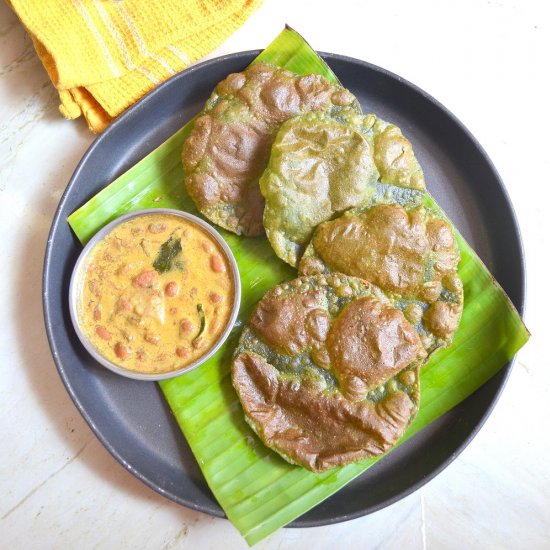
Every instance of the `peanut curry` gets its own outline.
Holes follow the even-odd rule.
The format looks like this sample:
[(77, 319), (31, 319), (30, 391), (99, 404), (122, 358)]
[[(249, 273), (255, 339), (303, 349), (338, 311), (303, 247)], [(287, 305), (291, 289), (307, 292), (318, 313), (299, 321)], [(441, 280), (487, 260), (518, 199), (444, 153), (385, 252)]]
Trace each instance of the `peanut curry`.
[(79, 307), (79, 319), (83, 331), (100, 354), (120, 367), (142, 373), (163, 373), (181, 369), (197, 360), (216, 344), (230, 319), (235, 295), (234, 281), (230, 263), (218, 242), (195, 223), (172, 214), (152, 214), (132, 218), (113, 229), (92, 251), (85, 270)]

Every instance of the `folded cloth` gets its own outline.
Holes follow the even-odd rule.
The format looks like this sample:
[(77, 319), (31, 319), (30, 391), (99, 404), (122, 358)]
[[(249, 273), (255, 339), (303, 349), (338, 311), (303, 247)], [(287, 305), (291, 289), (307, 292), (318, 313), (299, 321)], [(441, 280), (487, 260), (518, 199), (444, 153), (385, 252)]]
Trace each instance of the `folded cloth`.
[(70, 120), (84, 115), (92, 132), (100, 132), (119, 114), (160, 83), (216, 48), (242, 24), (262, 0), (7, 0), (29, 32), (36, 50), (60, 96), (60, 112)]

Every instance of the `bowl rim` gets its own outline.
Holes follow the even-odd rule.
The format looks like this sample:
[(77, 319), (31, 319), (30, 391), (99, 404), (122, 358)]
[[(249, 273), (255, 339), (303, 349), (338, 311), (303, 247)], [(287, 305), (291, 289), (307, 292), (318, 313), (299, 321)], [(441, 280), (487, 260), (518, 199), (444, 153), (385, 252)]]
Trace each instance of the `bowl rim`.
[[(114, 219), (95, 233), (92, 238), (88, 241), (79, 255), (72, 272), (69, 287), (69, 308), (71, 320), (78, 338), (88, 353), (99, 363), (104, 367), (115, 373), (131, 379), (147, 381), (157, 381), (177, 377), (197, 368), (211, 358), (228, 338), (236, 322), (240, 307), (241, 297), (241, 285), (239, 268), (231, 249), (219, 232), (210, 224), (193, 214), (180, 210), (169, 208), (148, 208), (130, 212)], [(83, 270), (90, 255), (96, 246), (100, 242), (117, 227), (130, 219), (151, 215), (172, 215), (186, 220), (198, 226), (213, 238), (220, 245), (230, 264), (234, 286), (234, 296), (232, 310), (224, 330), (212, 347), (204, 354), (188, 365), (177, 370), (161, 373), (142, 373), (124, 368), (109, 360), (100, 353), (85, 334), (79, 322), (78, 303), (83, 275)]]

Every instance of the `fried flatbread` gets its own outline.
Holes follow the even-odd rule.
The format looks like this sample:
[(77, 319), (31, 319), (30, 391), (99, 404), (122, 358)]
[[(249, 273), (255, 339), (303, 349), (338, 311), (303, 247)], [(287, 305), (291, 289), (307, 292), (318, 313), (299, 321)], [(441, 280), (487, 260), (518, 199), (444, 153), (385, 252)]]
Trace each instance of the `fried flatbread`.
[(415, 157), (410, 143), (396, 126), (386, 123), (372, 114), (364, 116), (343, 111), (336, 116), (329, 117), (323, 114), (308, 114), (291, 119), (282, 125), (273, 144), (268, 166), (260, 179), (260, 189), (265, 200), (264, 224), (268, 238), (276, 254), (290, 265), (296, 266), (308, 243), (316, 226), (352, 208), (368, 206), (382, 194), (387, 194), (389, 185), (407, 200), (425, 189), (423, 173)]
[(374, 286), (362, 280), (340, 274), (326, 276), (302, 277), (275, 287), (259, 302), (239, 341), (232, 367), (232, 380), (241, 401), (247, 421), (265, 444), (291, 462), (318, 472), (386, 452), (397, 442), (416, 413), (419, 405), (419, 368), (426, 354), (418, 335), (402, 313)]
[(231, 74), (218, 85), (202, 111), (195, 121), (194, 126), (183, 147), (182, 158), (185, 174), (185, 185), (200, 212), (214, 223), (237, 234), (252, 236), (261, 235), (264, 231), (262, 223), (264, 201), (258, 186), (258, 181), (267, 164), (271, 146), (276, 133), (283, 122), (292, 117), (311, 111), (334, 115), (343, 110), (360, 112), (360, 107), (352, 94), (343, 88), (332, 84), (322, 76), (313, 74), (303, 76), (263, 63), (255, 63), (240, 73)]
[(420, 206), (392, 204), (376, 204), (358, 212), (349, 212), (338, 218), (319, 225), (299, 264), (299, 273), (303, 275), (326, 274), (334, 271), (365, 279), (382, 289), (399, 307), (420, 335), (425, 348), (429, 352), (450, 345), (459, 323), (463, 305), (463, 287), (457, 271), (460, 256), (456, 239), (448, 221)]

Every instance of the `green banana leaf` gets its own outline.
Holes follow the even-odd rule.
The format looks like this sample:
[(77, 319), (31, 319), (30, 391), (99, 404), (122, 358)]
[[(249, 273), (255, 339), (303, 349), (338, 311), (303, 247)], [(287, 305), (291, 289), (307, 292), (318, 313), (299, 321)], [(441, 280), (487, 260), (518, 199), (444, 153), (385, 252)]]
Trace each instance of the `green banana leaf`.
[[(316, 474), (289, 464), (264, 446), (244, 421), (243, 413), (230, 380), (231, 357), (243, 323), (247, 321), (252, 308), (268, 289), (280, 282), (294, 277), (296, 272), (277, 258), (265, 238), (243, 238), (221, 231), (234, 253), (240, 268), (242, 283), (242, 303), (239, 319), (229, 339), (216, 355), (201, 367), (177, 378), (161, 382), (160, 386), (200, 466), (208, 484), (228, 517), (251, 546), (317, 505), (367, 469), (379, 459), (371, 459), (321, 474)], [(457, 232), (462, 258), (459, 268), (465, 291), (465, 305), (461, 324), (451, 348), (436, 353), (422, 369), (421, 378), (422, 401), (420, 410), (401, 443), (459, 403), (494, 375), (527, 341), (529, 334), (509, 299), (474, 252)], [(106, 223), (128, 211), (156, 206), (177, 208), (197, 214), (195, 207), (185, 191), (180, 156), (182, 143), (191, 128), (189, 123), (159, 147), (69, 217), (69, 223), (83, 244)], [(327, 66), (297, 33), (287, 27), (257, 59), (273, 63), (301, 74), (318, 72), (336, 83), (336, 78)], [(433, 208), (439, 208), (430, 196), (426, 195), (425, 202)]]

